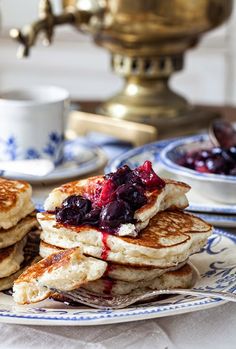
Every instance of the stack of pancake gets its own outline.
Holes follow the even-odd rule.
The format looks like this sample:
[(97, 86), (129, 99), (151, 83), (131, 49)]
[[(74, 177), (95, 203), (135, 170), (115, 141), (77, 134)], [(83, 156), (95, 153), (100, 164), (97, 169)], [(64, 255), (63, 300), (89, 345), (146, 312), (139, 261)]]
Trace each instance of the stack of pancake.
[(42, 229), (41, 235), (40, 254), (44, 259), (24, 272), (14, 285), (14, 298), (19, 303), (27, 303), (36, 302), (52, 295), (55, 289), (62, 291), (70, 291), (80, 287), (99, 294), (121, 295), (142, 293), (148, 290), (171, 288), (188, 288), (192, 286), (193, 270), (188, 261), (189, 256), (202, 248), (212, 231), (212, 227), (202, 220), (183, 211), (188, 205), (186, 194), (190, 187), (184, 183), (166, 179), (163, 187), (146, 193), (147, 201), (144, 205), (135, 211), (134, 222), (121, 224), (118, 231), (114, 234), (91, 224), (79, 225), (65, 224), (57, 220), (57, 211), (70, 195), (83, 196), (90, 195), (97, 184), (102, 185), (105, 177), (100, 176), (65, 184), (53, 190), (45, 202), (45, 212), (39, 213), (37, 217)]
[(15, 279), (20, 275), (26, 266), (32, 259), (32, 254), (30, 254), (31, 244), (28, 238), (30, 232), (38, 228), (34, 206), (31, 200), (32, 189), (28, 183), (21, 181), (16, 181), (0, 178), (0, 290), (5, 290), (11, 288)]

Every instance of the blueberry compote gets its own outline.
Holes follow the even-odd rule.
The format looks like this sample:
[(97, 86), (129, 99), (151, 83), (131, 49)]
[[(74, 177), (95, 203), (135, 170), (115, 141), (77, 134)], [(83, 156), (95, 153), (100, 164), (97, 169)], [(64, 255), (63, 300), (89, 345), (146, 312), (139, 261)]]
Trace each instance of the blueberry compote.
[(224, 149), (219, 147), (215, 147), (210, 149), (204, 149), (196, 151), (186, 153), (183, 157), (178, 160), (177, 163), (182, 166), (189, 168), (202, 173), (222, 174), (227, 175), (236, 175), (236, 146), (235, 146), (228, 149)]
[(147, 199), (145, 192), (164, 188), (165, 182), (153, 172), (151, 161), (145, 161), (143, 165), (132, 170), (126, 165), (118, 169), (116, 172), (105, 175), (101, 183), (96, 183), (95, 194), (85, 194), (85, 196), (75, 195), (70, 196), (63, 201), (61, 208), (56, 208), (56, 218), (57, 222), (76, 226), (85, 225), (90, 225), (95, 226), (109, 233), (116, 233), (121, 224), (130, 223), (135, 223), (134, 216), (135, 211), (143, 206), (147, 203)]

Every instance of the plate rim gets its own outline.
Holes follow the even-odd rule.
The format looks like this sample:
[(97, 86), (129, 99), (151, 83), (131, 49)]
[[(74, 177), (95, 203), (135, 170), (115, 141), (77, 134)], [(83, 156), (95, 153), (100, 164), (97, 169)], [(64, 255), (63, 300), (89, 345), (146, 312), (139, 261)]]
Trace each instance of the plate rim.
[(166, 309), (164, 315), (163, 312), (153, 311), (146, 313), (146, 309), (142, 313), (134, 314), (121, 314), (110, 317), (106, 317), (101, 315), (98, 317), (84, 319), (75, 317), (68, 318), (58, 317), (50, 317), (52, 316), (44, 317), (29, 315), (24, 315), (6, 314), (0, 313), (0, 323), (24, 324), (29, 325), (43, 325), (47, 324), (51, 326), (62, 326), (66, 325), (75, 326), (89, 326), (108, 325), (117, 323), (121, 323), (135, 321), (141, 321), (147, 319), (161, 318), (162, 317), (179, 315), (212, 308), (228, 303), (228, 301), (223, 300), (219, 300), (213, 301), (208, 298), (204, 298), (203, 300), (199, 300), (197, 304), (192, 305), (191, 307), (187, 305), (184, 308), (182, 304), (182, 306), (178, 308), (172, 309)]

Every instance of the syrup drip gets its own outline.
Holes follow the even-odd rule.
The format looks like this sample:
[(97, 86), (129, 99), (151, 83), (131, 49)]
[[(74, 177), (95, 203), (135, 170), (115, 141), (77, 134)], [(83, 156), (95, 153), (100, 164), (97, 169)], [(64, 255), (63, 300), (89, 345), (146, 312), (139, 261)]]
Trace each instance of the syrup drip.
[(107, 260), (110, 249), (110, 248), (107, 243), (107, 242), (109, 235), (108, 233), (102, 232), (102, 239), (103, 247), (101, 257), (103, 260)]
[(105, 282), (103, 293), (107, 295), (110, 295), (112, 291), (113, 286), (115, 283), (115, 281), (108, 278), (106, 279), (104, 279), (104, 284)]
[(105, 277), (109, 276), (109, 273), (116, 268), (115, 267), (115, 266), (109, 263), (108, 262), (106, 270), (103, 275)]

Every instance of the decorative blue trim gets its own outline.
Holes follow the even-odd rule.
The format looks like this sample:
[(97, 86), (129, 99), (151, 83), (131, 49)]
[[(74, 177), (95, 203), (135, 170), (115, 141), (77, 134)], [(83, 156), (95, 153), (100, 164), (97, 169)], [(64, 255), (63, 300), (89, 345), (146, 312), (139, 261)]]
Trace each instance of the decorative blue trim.
[(86, 321), (91, 321), (103, 319), (122, 318), (131, 316), (148, 315), (153, 314), (157, 314), (161, 312), (168, 312), (171, 310), (181, 310), (187, 308), (189, 309), (201, 306), (202, 305), (209, 305), (214, 303), (218, 305), (226, 303), (226, 302), (220, 299), (217, 298), (213, 299), (207, 299), (193, 302), (195, 303), (191, 305), (187, 304), (175, 305), (173, 306), (169, 305), (165, 307), (158, 307), (154, 309), (148, 309), (141, 311), (136, 312), (136, 310), (127, 312), (117, 313), (112, 312), (112, 314), (99, 315), (87, 317), (85, 316), (76, 317), (78, 316), (69, 316), (65, 317), (63, 316), (53, 317), (49, 315), (48, 317), (31, 315), (29, 314), (25, 315), (7, 314), (2, 313), (0, 308), (0, 317), (6, 317), (23, 319), (50, 320), (55, 320), (62, 321), (60, 320), (71, 321), (79, 321), (77, 322)]

